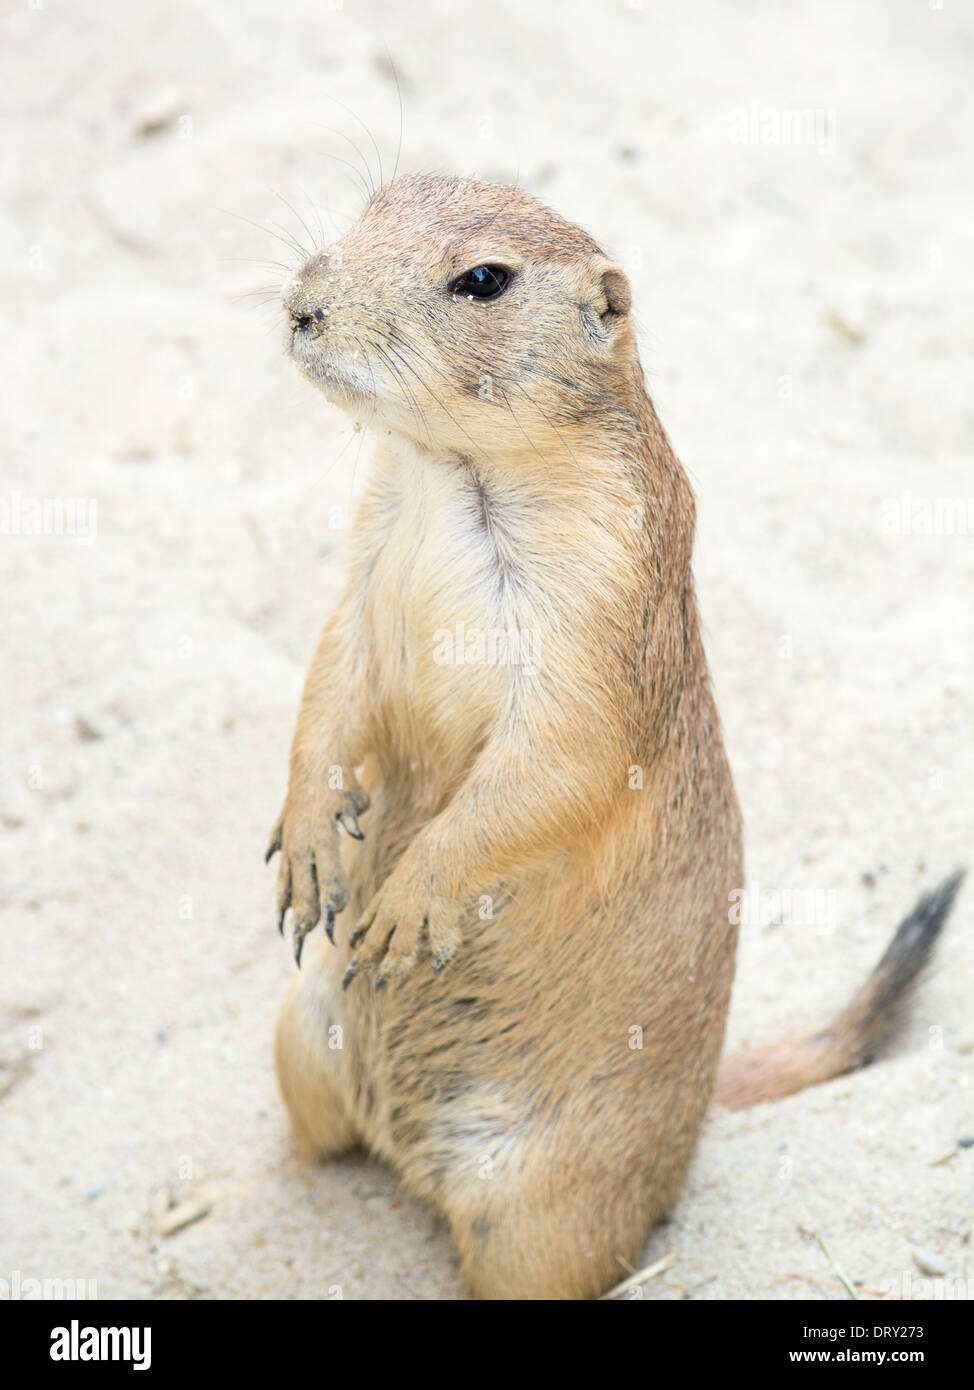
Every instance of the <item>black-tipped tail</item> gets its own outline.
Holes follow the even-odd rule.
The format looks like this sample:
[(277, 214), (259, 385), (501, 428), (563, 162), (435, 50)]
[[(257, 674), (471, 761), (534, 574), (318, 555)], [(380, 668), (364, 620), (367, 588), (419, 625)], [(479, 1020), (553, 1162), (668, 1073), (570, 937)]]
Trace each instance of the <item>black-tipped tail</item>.
[(959, 869), (935, 889), (923, 896), (900, 926), (874, 970), (846, 1008), (824, 1031), (746, 1050), (724, 1061), (719, 1072), (713, 1100), (734, 1110), (777, 1098), (832, 1078), (868, 1063), (893, 1033), (903, 1007), (930, 958), (967, 872)]

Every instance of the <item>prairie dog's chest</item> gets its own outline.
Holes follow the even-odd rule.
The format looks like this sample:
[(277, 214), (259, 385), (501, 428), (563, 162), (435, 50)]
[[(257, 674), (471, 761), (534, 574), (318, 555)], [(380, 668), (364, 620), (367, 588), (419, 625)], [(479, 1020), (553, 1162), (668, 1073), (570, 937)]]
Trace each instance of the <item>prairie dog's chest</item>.
[(459, 722), (476, 738), (504, 702), (514, 664), (530, 664), (531, 650), (520, 639), (519, 586), (512, 583), (517, 548), (513, 517), (480, 483), (475, 473), (460, 463), (407, 461), (400, 466), (394, 502), (388, 509), (384, 537), (371, 570), (366, 597), (366, 616), (371, 646), (371, 665), (378, 677), (384, 703), (410, 721), (421, 721), (431, 734), (448, 731), (452, 740)]

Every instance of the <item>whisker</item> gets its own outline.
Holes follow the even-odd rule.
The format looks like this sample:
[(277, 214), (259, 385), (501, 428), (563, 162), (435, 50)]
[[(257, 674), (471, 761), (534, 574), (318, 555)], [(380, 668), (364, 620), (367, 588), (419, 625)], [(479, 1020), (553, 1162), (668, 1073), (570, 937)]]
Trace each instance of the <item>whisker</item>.
[(379, 187), (384, 183), (383, 171), (381, 155), (379, 148), (371, 131), (354, 111), (344, 103), (331, 95), (325, 98), (342, 107), (358, 124), (370, 140), (377, 158), (379, 173)]
[(293, 205), (276, 190), (272, 188), (270, 191), (285, 205), (297, 219), (308, 236), (312, 246), (312, 252), (317, 249), (314, 235), (310, 227), (302, 216)]
[(388, 336), (407, 352), (412, 354), (423, 362), (449, 385), (453, 383), (447, 373), (423, 353), (414, 343), (399, 332), (391, 325), (387, 325), (386, 330)]
[[(349, 228), (343, 229), (339, 227), (335, 219), (331, 201), (327, 198), (323, 200), (325, 211), (333, 231), (336, 237), (341, 238)], [(356, 199), (362, 196), (361, 189), (355, 188)], [(327, 152), (320, 152), (326, 155)]]
[(369, 371), (372, 382), (372, 393), (373, 403), (375, 403), (377, 396), (377, 386), (374, 372), (371, 361), (369, 358), (367, 349), (364, 343), (356, 335), (352, 340), (361, 352)]
[[(354, 487), (357, 470), (365, 440), (365, 432), (375, 420), (377, 408), (377, 388), (374, 371), (366, 349), (362, 343), (356, 337), (355, 341), (361, 350), (372, 381), (372, 408), (368, 424), (362, 427), (360, 431), (361, 437), (353, 465), (349, 491), (350, 495), (354, 495)], [(349, 511), (351, 509), (351, 498)]]
[[(433, 442), (429, 426), (418, 400), (406, 381), (401, 372), (383, 349), (376, 345), (376, 350), (391, 372), (399, 385), (408, 406), (416, 422), (420, 433), (425, 433), (431, 446)], [(397, 358), (404, 366), (409, 366), (399, 354), (395, 354)]]
[(309, 203), (314, 214), (318, 233), (318, 241), (319, 247), (324, 247), (326, 243), (326, 238), (320, 212), (315, 201), (302, 184), (297, 185), (300, 190)]
[[(371, 176), (367, 179), (361, 170), (347, 159), (328, 150), (320, 150), (318, 154), (343, 166), (347, 172), (345, 176), (356, 181), (351, 183), (357, 197), (367, 202), (374, 190), (372, 185)], [(331, 127), (318, 126), (322, 129), (331, 130)]]
[[(543, 462), (547, 461), (544, 455), (535, 442), (528, 434), (516, 412), (502, 384), (498, 380), (497, 385), (506, 407), (509, 412), (514, 423), (532, 449)], [(419, 353), (419, 349), (413, 349), (426, 361), (425, 354)], [(439, 371), (445, 380), (449, 380), (445, 373)], [(487, 365), (484, 361), (480, 365), (486, 369)], [(435, 366), (430, 361), (429, 366)]]
[(396, 87), (399, 115), (399, 132), (394, 166), (391, 181), (395, 181), (398, 171), (404, 136), (404, 107), (402, 91), (397, 68), (388, 47), (386, 47), (385, 52)]
[[(358, 145), (348, 134), (333, 126), (317, 123), (319, 128), (338, 136), (349, 144), (363, 164), (367, 175), (367, 184), (369, 196), (376, 191), (373, 178), (373, 173), (367, 159)], [(361, 172), (355, 166), (349, 165), (349, 167), (354, 168), (357, 175), (361, 178)], [(337, 159), (341, 157), (332, 156)]]
[(268, 227), (275, 230), (279, 233), (288, 237), (291, 245), (302, 261), (307, 259), (310, 253), (293, 233), (289, 232), (287, 228), (267, 218)]
[(263, 303), (270, 303), (278, 300), (280, 295), (280, 287), (274, 286), (272, 287), (261, 287), (244, 292), (234, 297), (232, 303), (237, 304), (249, 298), (259, 299)]
[[(521, 392), (533, 407), (546, 421), (562, 442), (576, 467), (580, 465), (568, 442), (554, 424), (544, 413), (527, 390), (517, 382), (512, 381), (508, 384)], [(412, 352), (449, 383), (450, 377), (410, 341), (395, 332), (394, 328), (386, 330), (405, 348)], [(543, 461), (544, 456), (527, 433), (512, 406), (505, 391), (503, 379), (495, 378), (515, 423), (527, 441)], [(495, 376), (490, 370), (490, 364), (485, 358), (476, 362), (488, 375)]]
[(279, 269), (289, 274), (293, 267), (288, 265), (283, 262), (271, 260), (266, 258), (246, 257), (221, 257), (222, 262), (235, 263), (240, 263), (256, 265), (267, 268)]
[[(433, 398), (452, 422), (471, 443), (478, 454), (489, 462), (494, 462), (491, 456), (486, 452), (460, 423), (453, 414), (409, 362), (404, 358), (400, 358), (403, 364), (416, 378), (424, 388)], [(410, 344), (410, 350), (416, 351)]]
[(217, 208), (221, 213), (241, 221), (255, 228), (263, 233), (273, 236), (289, 249), (304, 260), (304, 254), (300, 246), (291, 238), (287, 237), (274, 229), (275, 224), (270, 222), (260, 223), (250, 218), (223, 208)]
[(516, 380), (509, 383), (523, 395), (559, 438), (576, 467), (580, 469), (581, 465), (567, 440), (561, 432), (545, 413), (530, 394)]
[(340, 448), (321, 473), (316, 476), (308, 485), (309, 492), (321, 485), (339, 462), (353, 441), (356, 432), (352, 424), (340, 433), (348, 434)]
[(542, 461), (546, 461), (544, 456), (541, 451), (525, 430), (512, 405), (506, 391), (499, 384), (499, 388), (505, 404), (510, 413), (515, 424), (531, 447)]

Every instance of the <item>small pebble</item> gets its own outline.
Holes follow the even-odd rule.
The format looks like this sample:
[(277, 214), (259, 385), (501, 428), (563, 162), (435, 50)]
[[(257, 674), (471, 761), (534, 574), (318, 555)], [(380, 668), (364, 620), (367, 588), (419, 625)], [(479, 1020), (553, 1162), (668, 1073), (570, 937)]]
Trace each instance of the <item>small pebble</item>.
[(104, 736), (102, 729), (87, 715), (80, 713), (75, 716), (74, 726), (77, 737), (83, 741), (100, 741)]
[(921, 1272), (930, 1276), (945, 1276), (947, 1272), (947, 1263), (942, 1257), (935, 1253), (920, 1247), (912, 1247), (913, 1260)]
[(141, 94), (131, 113), (131, 131), (135, 136), (143, 138), (155, 135), (175, 124), (179, 117), (181, 108), (181, 101), (178, 93), (172, 88), (160, 88)]

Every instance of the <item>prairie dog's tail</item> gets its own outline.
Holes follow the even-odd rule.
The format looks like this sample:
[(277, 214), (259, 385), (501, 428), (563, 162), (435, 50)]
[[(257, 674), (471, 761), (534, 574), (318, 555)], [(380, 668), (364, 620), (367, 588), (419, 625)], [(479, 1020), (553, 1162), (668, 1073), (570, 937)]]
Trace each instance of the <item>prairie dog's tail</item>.
[(824, 1030), (744, 1050), (721, 1063), (713, 1097), (715, 1103), (731, 1109), (740, 1109), (784, 1096), (825, 1081), (866, 1064), (890, 1034), (915, 981), (930, 958), (966, 872), (961, 869), (921, 899), (900, 926), (880, 961), (847, 1007)]

